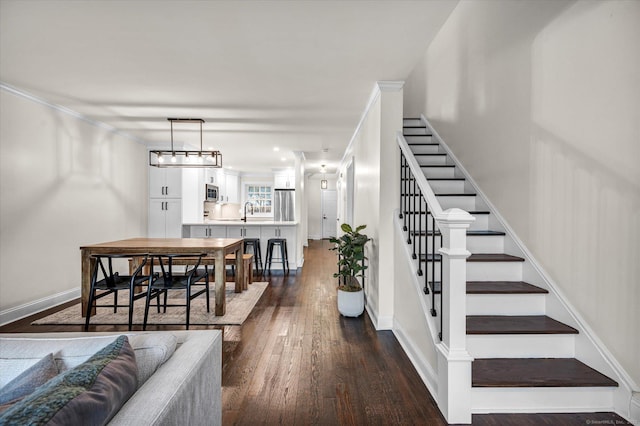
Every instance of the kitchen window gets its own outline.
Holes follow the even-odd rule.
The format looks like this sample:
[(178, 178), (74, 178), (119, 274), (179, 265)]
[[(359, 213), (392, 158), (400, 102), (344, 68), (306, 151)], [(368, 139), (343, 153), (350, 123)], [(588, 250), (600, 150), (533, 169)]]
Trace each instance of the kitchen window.
[(245, 195), (247, 200), (252, 202), (254, 207), (254, 214), (272, 214), (272, 187), (269, 185), (246, 185), (246, 191)]

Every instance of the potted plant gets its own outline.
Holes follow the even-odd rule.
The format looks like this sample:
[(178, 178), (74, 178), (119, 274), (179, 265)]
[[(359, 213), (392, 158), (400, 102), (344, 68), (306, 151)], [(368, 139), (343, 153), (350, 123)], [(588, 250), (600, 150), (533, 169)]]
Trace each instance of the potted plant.
[(338, 252), (338, 272), (333, 275), (338, 278), (338, 309), (341, 314), (345, 316), (354, 317), (361, 315), (364, 311), (364, 294), (362, 286), (358, 280), (358, 277), (364, 277), (363, 272), (368, 267), (365, 263), (366, 258), (364, 252), (365, 245), (369, 240), (368, 236), (359, 232), (367, 227), (364, 225), (359, 226), (354, 229), (348, 224), (345, 223), (340, 226), (344, 234), (338, 238), (332, 237), (329, 242), (336, 244), (330, 249)]

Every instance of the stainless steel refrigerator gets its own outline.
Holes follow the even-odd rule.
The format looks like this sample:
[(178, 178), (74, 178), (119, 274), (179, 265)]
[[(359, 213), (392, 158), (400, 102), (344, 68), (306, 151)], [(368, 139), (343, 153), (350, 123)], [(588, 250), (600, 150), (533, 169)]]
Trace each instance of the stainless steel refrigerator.
[(295, 210), (294, 206), (295, 200), (295, 189), (274, 189), (274, 221), (294, 221)]

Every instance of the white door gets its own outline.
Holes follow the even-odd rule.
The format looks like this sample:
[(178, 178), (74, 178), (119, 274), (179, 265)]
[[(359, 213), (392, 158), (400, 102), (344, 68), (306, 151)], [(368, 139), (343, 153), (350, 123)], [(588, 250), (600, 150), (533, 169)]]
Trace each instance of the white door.
[(323, 190), (321, 193), (322, 225), (322, 239), (337, 236), (337, 190)]
[(182, 203), (180, 199), (176, 200), (169, 199), (165, 201), (165, 238), (182, 238)]

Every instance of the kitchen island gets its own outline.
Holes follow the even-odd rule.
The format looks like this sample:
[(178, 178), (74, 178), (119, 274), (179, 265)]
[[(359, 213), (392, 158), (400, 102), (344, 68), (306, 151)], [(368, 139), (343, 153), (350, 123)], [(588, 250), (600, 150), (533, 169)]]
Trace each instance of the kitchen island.
[[(183, 238), (259, 238), (261, 243), (261, 247), (263, 262), (266, 257), (267, 241), (271, 238), (283, 238), (287, 240), (288, 256), (288, 264), (289, 268), (294, 270), (301, 266), (304, 260), (297, 247), (297, 234), (298, 222), (293, 221), (253, 220), (250, 219), (245, 222), (241, 220), (208, 220), (197, 223), (184, 223), (182, 227), (182, 234)], [(275, 252), (274, 257), (279, 256)]]

